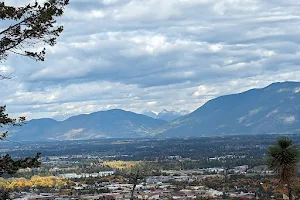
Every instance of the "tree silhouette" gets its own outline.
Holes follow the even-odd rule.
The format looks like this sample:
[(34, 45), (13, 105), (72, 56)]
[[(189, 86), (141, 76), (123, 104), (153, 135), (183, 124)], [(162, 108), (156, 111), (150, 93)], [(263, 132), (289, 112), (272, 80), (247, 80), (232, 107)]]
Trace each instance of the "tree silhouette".
[(292, 185), (298, 173), (297, 164), (299, 160), (299, 151), (295, 145), (293, 145), (292, 140), (286, 137), (285, 137), (278, 140), (277, 141), (275, 145), (269, 147), (268, 156), (268, 165), (269, 169), (273, 170), (278, 176), (281, 184), (286, 184), (287, 186), (289, 199), (292, 199)]
[[(15, 173), (20, 169), (29, 168), (35, 168), (40, 166), (39, 157), (40, 157), (40, 153), (36, 153), (38, 154), (34, 157), (28, 157), (24, 159), (14, 160), (12, 159), (10, 155), (8, 155), (0, 156), (0, 177), (6, 174), (11, 175)], [(15, 119), (9, 118), (7, 114), (5, 112), (5, 106), (0, 106), (0, 125), (1, 129), (5, 129), (9, 126), (21, 126), (25, 119), (24, 117), (20, 117), (19, 119)], [(0, 199), (8, 199), (9, 195), (9, 191), (4, 188), (0, 188)], [(7, 135), (7, 131), (3, 131), (0, 135), (0, 140), (6, 140)]]
[(65, 6), (68, 4), (69, 0), (49, 0), (42, 4), (39, 4), (37, 1), (33, 4), (28, 4), (25, 6), (20, 7), (8, 6), (4, 2), (0, 2), (0, 20), (5, 21), (12, 24), (0, 31), (0, 61), (4, 60), (8, 57), (9, 53), (13, 53), (25, 56), (32, 58), (36, 60), (43, 61), (46, 53), (45, 48), (43, 48), (40, 50), (30, 50), (34, 47), (40, 45), (44, 46), (46, 44), (52, 46), (56, 44), (56, 40), (57, 38), (63, 30), (63, 26), (55, 26), (56, 22), (56, 17), (62, 16)]
[(134, 198), (134, 194), (137, 184), (138, 184), (144, 179), (150, 175), (152, 171), (152, 166), (149, 164), (151, 163), (139, 163), (134, 166), (130, 167), (125, 173), (125, 177), (129, 179), (129, 183), (133, 184), (133, 186), (131, 191), (131, 195), (130, 199), (133, 200)]
[[(4, 24), (8, 24), (7, 27), (3, 27), (0, 31), (0, 63), (6, 60), (10, 53), (16, 54), (31, 58), (37, 61), (44, 61), (46, 50), (44, 46), (47, 45), (53, 46), (56, 44), (56, 40), (63, 31), (63, 26), (56, 26), (56, 18), (63, 15), (65, 6), (69, 3), (69, 0), (48, 0), (42, 4), (37, 2), (18, 7), (5, 4), (5, 2), (0, 2), (0, 19)], [(13, 174), (22, 168), (37, 167), (41, 164), (38, 160), (40, 156), (39, 152), (35, 157), (28, 158), (17, 160), (13, 160), (10, 155), (0, 156), (0, 177), (4, 174)], [(0, 140), (7, 140), (7, 128), (10, 126), (21, 126), (25, 120), (25, 117), (21, 117), (17, 119), (10, 118), (5, 112), (6, 106), (0, 106), (0, 127), (2, 132), (0, 132)], [(0, 188), (0, 199), (7, 199), (7, 192)], [(9, 75), (0, 74), (0, 80), (9, 79)]]

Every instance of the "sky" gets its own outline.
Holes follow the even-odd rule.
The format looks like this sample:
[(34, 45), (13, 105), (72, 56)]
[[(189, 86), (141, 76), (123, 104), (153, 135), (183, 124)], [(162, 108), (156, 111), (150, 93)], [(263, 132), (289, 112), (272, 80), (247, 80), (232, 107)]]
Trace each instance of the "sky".
[[(289, 0), (162, 0), (71, 0), (63, 17), (56, 20), (65, 29), (56, 46), (47, 48), (46, 62), (38, 62), (16, 55), (10, 55), (7, 61), (0, 63), (0, 70), (4, 73), (14, 74), (12, 80), (1, 81), (0, 88), (2, 94), (0, 105), (7, 105), (7, 111), (14, 116), (25, 115), (28, 119), (49, 117), (61, 120), (73, 115), (117, 108), (128, 110), (139, 113), (152, 110), (158, 112), (164, 109), (176, 111), (185, 110), (193, 111), (209, 100), (218, 96), (240, 92), (253, 88), (264, 87), (273, 82), (284, 81), (300, 81), (300, 1)], [(5, 3), (12, 5), (23, 5), (30, 0), (4, 0)]]

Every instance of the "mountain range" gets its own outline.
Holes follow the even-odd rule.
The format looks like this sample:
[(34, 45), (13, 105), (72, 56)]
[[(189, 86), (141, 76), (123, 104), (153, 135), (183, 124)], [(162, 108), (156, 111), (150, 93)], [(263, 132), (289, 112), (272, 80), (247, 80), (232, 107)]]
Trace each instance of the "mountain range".
[(281, 133), (296, 133), (300, 132), (300, 82), (284, 82), (282, 83), (274, 83), (264, 88), (258, 89), (253, 89), (241, 93), (222, 96), (216, 98), (209, 101), (193, 112), (184, 116), (180, 116), (174, 117), (174, 113), (171, 113), (174, 119), (161, 117), (164, 113), (169, 115), (170, 111), (164, 111), (161, 115), (155, 114), (154, 118), (144, 115), (118, 109), (74, 116), (62, 121), (58, 121), (51, 119), (39, 119), (28, 121), (27, 124), (21, 127), (14, 127), (10, 131), (10, 137), (16, 140), (29, 140), (33, 141), (48, 140), (72, 140), (106, 138), (129, 138), (157, 136), (164, 137), (207, 136), (216, 135), (239, 134), (258, 134)]
[(95, 112), (90, 114), (83, 114), (71, 117), (63, 121), (58, 121), (51, 119), (36, 119), (28, 121), (26, 125), (12, 129), (9, 136), (15, 140), (28, 140), (32, 141), (55, 140), (84, 140), (102, 138), (132, 138), (150, 136), (154, 130), (168, 122), (156, 119), (143, 115), (119, 109), (114, 109), (112, 110)]
[(300, 83), (296, 82), (285, 82), (281, 83), (274, 83), (262, 89), (252, 89), (242, 93), (223, 96), (218, 97), (209, 101), (199, 108), (190, 114), (171, 122), (156, 130), (155, 134), (160, 134), (165, 137), (180, 136), (203, 136), (237, 134), (261, 134), (284, 133), (298, 133), (300, 130), (299, 118), (300, 120)]

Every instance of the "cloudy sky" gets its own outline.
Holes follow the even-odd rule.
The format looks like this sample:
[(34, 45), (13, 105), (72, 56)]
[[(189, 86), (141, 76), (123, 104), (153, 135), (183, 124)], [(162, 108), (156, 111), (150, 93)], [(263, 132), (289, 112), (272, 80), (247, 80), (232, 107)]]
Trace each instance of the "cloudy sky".
[[(15, 115), (23, 114), (29, 118), (52, 117), (60, 120), (72, 115), (115, 108), (119, 108), (140, 113), (151, 110), (160, 111), (164, 109), (173, 110), (194, 110), (210, 99), (221, 95), (239, 92), (255, 87), (263, 87), (273, 82), (282, 81), (300, 81), (300, 1), (290, 0), (160, 0), (70, 0), (70, 4), (67, 8), (63, 18), (58, 19), (59, 23), (64, 25), (65, 30), (55, 47), (47, 49), (46, 62), (36, 62), (27, 58), (11, 55), (7, 61), (0, 64), (0, 70), (7, 73), (13, 73), (14, 77), (11, 81), (3, 81), (0, 86), (2, 93), (0, 104), (7, 104), (8, 111)], [(4, 0), (7, 4), (20, 5), (30, 2), (29, 0)]]

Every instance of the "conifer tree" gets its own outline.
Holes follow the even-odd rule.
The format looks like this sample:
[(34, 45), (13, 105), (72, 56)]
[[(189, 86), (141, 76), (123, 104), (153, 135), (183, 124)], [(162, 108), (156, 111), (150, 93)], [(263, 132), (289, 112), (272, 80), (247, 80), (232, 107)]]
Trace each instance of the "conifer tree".
[[(3, 23), (1, 24), (9, 24), (5, 27), (0, 27), (0, 62), (4, 62), (10, 54), (16, 54), (28, 57), (37, 61), (44, 61), (46, 51), (45, 46), (47, 45), (54, 46), (57, 39), (63, 30), (63, 26), (56, 26), (56, 18), (63, 15), (65, 6), (69, 3), (69, 0), (49, 0), (41, 4), (36, 1), (35, 3), (19, 7), (5, 4), (5, 2), (0, 2), (0, 19)], [(17, 160), (13, 160), (10, 155), (0, 156), (0, 177), (4, 174), (12, 174), (23, 168), (34, 167), (38, 167), (40, 163), (39, 163), (38, 159), (41, 155), (39, 153), (34, 157)], [(10, 118), (6, 112), (6, 106), (0, 106), (0, 125), (2, 132), (0, 132), (0, 140), (7, 140), (7, 136), (8, 132), (6, 131), (9, 126), (22, 126), (25, 120), (25, 117), (21, 117), (17, 119)], [(9, 79), (10, 77), (0, 73), (0, 80)], [(43, 47), (39, 51), (38, 47)]]
[[(0, 26), (0, 63), (5, 61), (8, 58), (9, 54), (17, 54), (23, 56), (28, 57), (37, 61), (44, 61), (46, 52), (46, 45), (54, 46), (57, 39), (63, 30), (63, 26), (56, 26), (56, 18), (62, 16), (64, 12), (64, 8), (68, 5), (69, 0), (48, 0), (42, 4), (37, 2), (23, 6), (18, 6), (8, 5), (4, 2), (0, 2), (0, 21), (4, 24), (9, 24), (5, 27)], [(35, 157), (31, 157), (15, 160), (9, 155), (0, 156), (0, 176), (7, 174), (15, 174), (19, 169), (40, 167), (39, 159), (40, 155), (38, 152)], [(17, 119), (10, 118), (5, 112), (6, 108), (5, 106), (0, 106), (0, 127), (3, 132), (0, 132), (0, 140), (7, 140), (7, 136), (8, 132), (6, 131), (9, 126), (21, 126), (25, 120), (25, 117), (21, 117)], [(9, 199), (9, 192), (3, 188), (0, 188), (0, 199)], [(10, 77), (4, 74), (0, 74), (0, 80), (9, 79)]]

